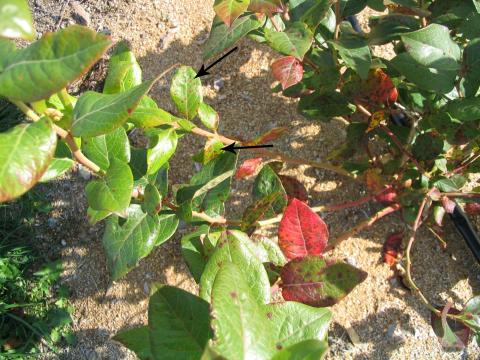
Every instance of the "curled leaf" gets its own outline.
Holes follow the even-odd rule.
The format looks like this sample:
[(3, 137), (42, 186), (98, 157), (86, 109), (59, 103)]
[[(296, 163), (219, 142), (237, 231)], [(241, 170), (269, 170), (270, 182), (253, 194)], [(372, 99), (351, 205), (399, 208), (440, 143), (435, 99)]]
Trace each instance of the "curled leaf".
[(470, 336), (470, 329), (458, 321), (447, 317), (447, 314), (457, 315), (461, 312), (457, 309), (452, 307), (453, 303), (448, 303), (441, 312), (441, 316), (437, 316), (435, 313), (431, 312), (431, 325), (445, 351), (457, 351), (463, 349), (468, 343)]
[(318, 255), (322, 253), (327, 243), (329, 234), (327, 226), (321, 218), (304, 203), (297, 199), (293, 199), (287, 207), (280, 222), (278, 235), (280, 248), (287, 258), (292, 259), (299, 257), (303, 257), (307, 255)]
[(396, 232), (389, 235), (386, 240), (383, 246), (382, 256), (384, 262), (391, 266), (397, 262), (399, 253), (401, 249), (403, 237), (403, 232)]

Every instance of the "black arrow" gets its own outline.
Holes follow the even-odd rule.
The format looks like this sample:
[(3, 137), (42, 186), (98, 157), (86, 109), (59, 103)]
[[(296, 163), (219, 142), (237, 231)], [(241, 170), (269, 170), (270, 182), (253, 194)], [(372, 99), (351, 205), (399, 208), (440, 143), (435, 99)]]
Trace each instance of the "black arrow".
[(227, 53), (217, 60), (207, 67), (206, 68), (204, 64), (203, 63), (200, 69), (197, 73), (195, 77), (196, 78), (204, 76), (209, 74), (208, 70), (214, 66), (232, 53), (239, 49), (236, 47), (232, 49)]
[(234, 154), (236, 154), (235, 150), (242, 149), (262, 148), (274, 147), (272, 146), (274, 145), (263, 145), (245, 146), (239, 146), (235, 147), (236, 142), (234, 142), (222, 148), (221, 150), (230, 152)]

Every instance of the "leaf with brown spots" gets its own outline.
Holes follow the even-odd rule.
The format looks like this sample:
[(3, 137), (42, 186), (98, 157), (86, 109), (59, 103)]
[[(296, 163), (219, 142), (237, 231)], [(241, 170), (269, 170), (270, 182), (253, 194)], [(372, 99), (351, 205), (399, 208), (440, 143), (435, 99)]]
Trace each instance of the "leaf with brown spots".
[(300, 61), (293, 56), (287, 56), (279, 59), (272, 63), (272, 73), (275, 79), (281, 83), (283, 91), (284, 90), (298, 83), (302, 80), (304, 71), (303, 66)]
[(249, 5), (250, 1), (248, 0), (216, 0), (213, 6), (215, 12), (220, 19), (229, 27), (230, 27), (233, 22), (241, 15), (246, 11)]
[(287, 207), (280, 222), (278, 235), (279, 239), (279, 245), (286, 257), (292, 259), (309, 255), (320, 255), (326, 246), (329, 234), (327, 226), (321, 218), (304, 203), (297, 199), (293, 199)]
[(334, 305), (354, 289), (354, 287), (364, 281), (367, 276), (367, 273), (348, 264), (342, 262), (328, 261), (319, 256), (308, 256), (301, 258), (297, 258), (291, 261), (283, 268), (281, 273), (282, 285), (282, 295), (285, 300), (290, 301), (297, 301), (312, 306), (321, 307)]

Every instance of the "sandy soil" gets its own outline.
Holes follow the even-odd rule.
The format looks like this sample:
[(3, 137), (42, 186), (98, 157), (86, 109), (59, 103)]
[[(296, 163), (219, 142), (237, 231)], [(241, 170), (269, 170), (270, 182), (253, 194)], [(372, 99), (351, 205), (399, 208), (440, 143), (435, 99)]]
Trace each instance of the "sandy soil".
[[(171, 241), (157, 249), (133, 271), (120, 281), (110, 284), (101, 243), (102, 224), (90, 228), (86, 220), (86, 204), (83, 188), (86, 182), (78, 171), (44, 188), (54, 206), (54, 211), (38, 220), (38, 245), (47, 258), (62, 257), (67, 263), (63, 281), (71, 288), (75, 309), (74, 328), (78, 337), (78, 344), (64, 350), (63, 359), (134, 359), (133, 355), (109, 338), (118, 331), (145, 323), (149, 289), (154, 282), (167, 283), (194, 292), (198, 290), (183, 261), (179, 249), (179, 238), (189, 230), (182, 227)], [(334, 317), (330, 339), (329, 359), (475, 359), (479, 353), (479, 348), (471, 344), (466, 351), (447, 354), (443, 352), (429, 325), (429, 312), (392, 277), (393, 273), (380, 259), (380, 251), (386, 235), (403, 227), (401, 219), (394, 215), (342, 244), (334, 251), (335, 258), (344, 259), (368, 272), (368, 278), (343, 301), (333, 307)], [(342, 123), (321, 124), (308, 121), (297, 114), (294, 101), (271, 94), (272, 78), (268, 68), (276, 55), (265, 46), (246, 40), (239, 44), (241, 50), (215, 68), (215, 75), (204, 80), (206, 98), (221, 115), (220, 133), (250, 139), (276, 126), (288, 126), (292, 131), (275, 145), (278, 149), (292, 155), (321, 160), (341, 143), (345, 133)], [(115, 0), (105, 1), (85, 0), (80, 3), (89, 15), (89, 26), (110, 33), (115, 40), (125, 39), (130, 42), (144, 71), (144, 78), (152, 78), (174, 63), (179, 62), (196, 67), (201, 65), (202, 48), (213, 17), (212, 0)], [(440, 304), (451, 299), (458, 307), (480, 289), (479, 267), (460, 237), (451, 229), (447, 233), (448, 249), (444, 252), (433, 237), (425, 231), (420, 232), (413, 254), (415, 279), (430, 300)], [(365, 191), (357, 184), (325, 171), (300, 166), (287, 168), (283, 173), (296, 177), (307, 186), (312, 205), (335, 203), (360, 198)], [(72, 4), (65, 0), (32, 0), (37, 24), (42, 32), (75, 22)], [(189, 158), (202, 146), (203, 140), (190, 136), (182, 139), (179, 150), (172, 162), (171, 178), (177, 183), (186, 182), (195, 169)], [(357, 209), (323, 215), (333, 236), (381, 209), (375, 204), (369, 204)], [(252, 182), (234, 182), (234, 194), (229, 211), (234, 216), (241, 213), (246, 204), (243, 198), (250, 191)], [(168, 78), (155, 87), (151, 94), (164, 109), (174, 111), (168, 95)], [(361, 343), (353, 346), (346, 331), (351, 326), (358, 334)], [(224, 86), (217, 91), (213, 88), (214, 79), (224, 79)], [(90, 86), (96, 86), (97, 73), (91, 79)]]

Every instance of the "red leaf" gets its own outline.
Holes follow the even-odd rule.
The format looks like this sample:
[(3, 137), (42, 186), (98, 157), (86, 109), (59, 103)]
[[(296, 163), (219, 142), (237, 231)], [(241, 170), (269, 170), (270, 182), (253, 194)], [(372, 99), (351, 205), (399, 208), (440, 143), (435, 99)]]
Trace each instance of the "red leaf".
[(397, 232), (389, 235), (386, 240), (383, 246), (383, 261), (391, 266), (395, 264), (398, 259), (398, 255), (401, 249), (402, 242), (403, 238), (403, 232)]
[(367, 273), (348, 264), (342, 262), (328, 261), (319, 256), (305, 256), (307, 257), (293, 259), (282, 268), (281, 275), (282, 283), (281, 285), (283, 298), (288, 301), (296, 301), (313, 306), (330, 306), (338, 302), (350, 292), (358, 284), (365, 280)]
[(302, 80), (303, 76), (303, 66), (299, 60), (292, 56), (286, 56), (275, 61), (272, 65), (272, 72), (275, 79), (281, 83), (284, 90), (298, 83)]
[(480, 203), (467, 203), (465, 206), (465, 212), (470, 215), (479, 215), (480, 213)]
[(368, 95), (367, 93), (368, 99), (372, 101), (382, 103), (395, 103), (398, 97), (398, 92), (392, 81), (388, 75), (380, 69), (376, 69), (370, 71), (366, 84)]
[(262, 164), (262, 158), (251, 158), (253, 159), (248, 159), (243, 162), (238, 169), (236, 173), (236, 178), (244, 178), (253, 175), (261, 164)]
[(220, 19), (229, 27), (230, 27), (235, 20), (247, 10), (249, 2), (244, 0), (234, 0), (236, 1), (228, 0), (223, 0), (219, 1), (215, 1), (213, 6), (215, 12)]
[(388, 185), (385, 190), (380, 194), (375, 197), (376, 200), (381, 203), (386, 204), (390, 204), (396, 201), (397, 197), (397, 193), (394, 188), (390, 185)]
[(304, 203), (297, 199), (293, 199), (286, 208), (279, 226), (279, 230), (278, 235), (280, 248), (287, 258), (292, 259), (309, 255), (318, 255), (322, 253), (327, 243), (329, 234), (327, 226), (321, 218)]
[(288, 131), (288, 127), (278, 127), (272, 129), (258, 137), (255, 140), (245, 143), (245, 145), (256, 145), (265, 143), (276, 140), (278, 138)]
[(296, 179), (290, 176), (278, 175), (286, 192), (289, 202), (295, 198), (302, 201), (306, 203), (308, 200), (308, 194), (303, 184)]

